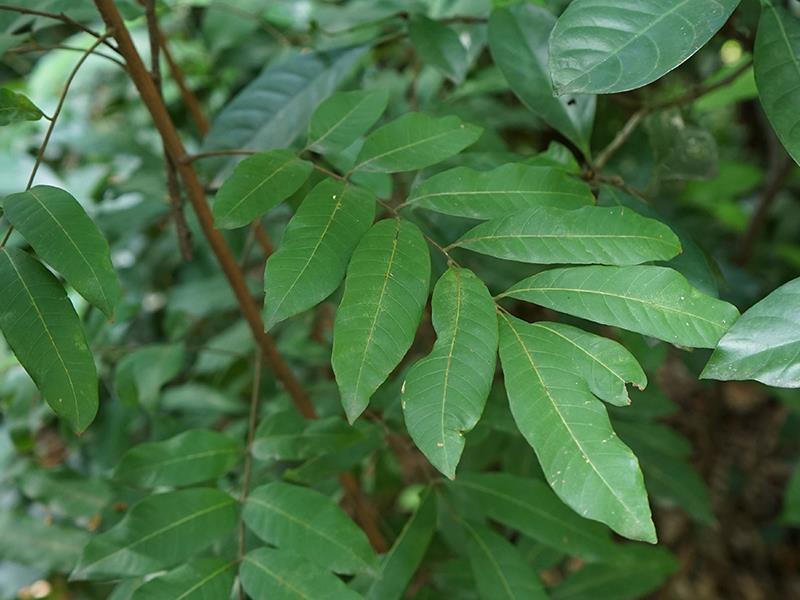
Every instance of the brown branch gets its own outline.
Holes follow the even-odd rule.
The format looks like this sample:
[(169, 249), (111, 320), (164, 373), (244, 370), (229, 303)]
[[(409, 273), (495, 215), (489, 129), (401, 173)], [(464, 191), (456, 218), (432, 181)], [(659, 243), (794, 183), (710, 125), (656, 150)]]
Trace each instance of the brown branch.
[[(249, 293), (245, 278), (223, 236), (214, 227), (212, 214), (208, 205), (203, 187), (194, 169), (188, 161), (185, 148), (162, 99), (135, 46), (121, 16), (112, 0), (95, 0), (95, 4), (107, 25), (113, 30), (121, 53), (125, 59), (130, 76), (155, 124), (183, 182), (204, 234), (226, 276), (255, 339), (277, 379), (281, 381), (300, 413), (309, 419), (318, 416), (305, 390), (278, 351), (271, 336), (265, 332), (259, 308)], [(383, 551), (388, 547), (370, 511), (358, 499), (360, 495), (356, 496), (357, 518), (376, 550)], [(340, 476), (343, 486), (352, 496), (351, 475), (345, 473)]]
[[(42, 52), (53, 50), (61, 50), (85, 53), (85, 49), (80, 47), (60, 44), (46, 45), (41, 45), (34, 40), (34, 46), (20, 46), (9, 50), (8, 53), (20, 54)], [(113, 62), (124, 69), (125, 65), (122, 61), (108, 54), (102, 52), (96, 51), (91, 54), (93, 54)]]
[(256, 220), (253, 225), (253, 232), (256, 240), (264, 253), (265, 258), (269, 258), (274, 252), (274, 246), (260, 220)]
[(172, 77), (176, 83), (180, 91), (181, 97), (197, 129), (203, 138), (210, 129), (210, 124), (204, 112), (198, 99), (188, 85), (182, 71), (178, 65), (172, 53), (166, 36), (158, 29), (159, 44), (170, 71)]
[[(185, 261), (190, 261), (192, 257), (192, 248), (190, 231), (186, 222), (183, 210), (183, 201), (175, 165), (162, 143), (165, 163), (166, 184), (172, 219), (175, 225), (179, 248), (181, 255)], [(158, 25), (155, 0), (144, 0), (144, 5), (149, 39), (151, 58), (151, 77), (163, 102), (162, 81), (160, 66), (160, 39), (161, 35)]]

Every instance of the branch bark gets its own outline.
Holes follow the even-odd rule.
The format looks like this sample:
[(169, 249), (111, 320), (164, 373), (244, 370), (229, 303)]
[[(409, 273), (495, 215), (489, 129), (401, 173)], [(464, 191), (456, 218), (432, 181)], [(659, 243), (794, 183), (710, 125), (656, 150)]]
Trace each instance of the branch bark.
[[(212, 215), (206, 198), (204, 189), (195, 170), (187, 159), (187, 152), (156, 87), (134, 44), (121, 16), (112, 0), (95, 0), (96, 7), (118, 43), (119, 51), (126, 62), (130, 76), (151, 116), (169, 155), (175, 165), (205, 236), (236, 296), (242, 313), (247, 322), (256, 341), (277, 379), (281, 381), (300, 413), (307, 418), (316, 418), (317, 414), (305, 390), (278, 351), (271, 336), (265, 332), (259, 308), (249, 293), (244, 275), (223, 236), (214, 228)], [(379, 530), (373, 508), (365, 508), (365, 499), (352, 474), (344, 473), (340, 477), (340, 481), (355, 505), (357, 519), (377, 551), (384, 552), (389, 546)]]

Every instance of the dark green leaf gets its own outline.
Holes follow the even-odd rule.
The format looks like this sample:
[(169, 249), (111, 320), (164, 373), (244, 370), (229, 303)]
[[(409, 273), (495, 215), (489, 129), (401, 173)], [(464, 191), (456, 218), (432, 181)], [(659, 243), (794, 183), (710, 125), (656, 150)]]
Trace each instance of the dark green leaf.
[(129, 599), (133, 600), (217, 600), (229, 597), (234, 584), (236, 563), (217, 559), (195, 559), (165, 574), (150, 580), (142, 586), (136, 589)]
[(288, 150), (274, 150), (250, 157), (238, 164), (235, 170), (218, 191), (213, 206), (214, 219), (217, 227), (226, 229), (246, 226), (298, 190), (309, 176), (314, 167), (311, 163), (298, 159), (295, 154)]
[(609, 266), (589, 266), (549, 270), (523, 280), (503, 294), (597, 322), (620, 327), (684, 346), (712, 348), (740, 315), (734, 306), (706, 295), (693, 288), (683, 276), (669, 268), (652, 266), (615, 267)]
[(458, 153), (475, 142), (481, 135), (483, 129), (467, 123), (452, 115), (439, 118), (422, 113), (408, 113), (376, 130), (367, 137), (353, 167), (352, 171), (383, 172), (400, 172), (420, 169), (438, 163)]
[(784, 284), (748, 310), (741, 317), (722, 338), (702, 373), (701, 378), (724, 380), (742, 380), (753, 379), (772, 386), (791, 388), (800, 387), (800, 277)]
[(28, 98), (24, 95), (13, 91), (7, 88), (0, 88), (0, 126), (4, 126), (23, 121), (37, 121), (44, 116), (40, 109)]
[(31, 256), (21, 250), (5, 247), (0, 250), (0, 327), (7, 341), (22, 365), (32, 378), (55, 413), (69, 422), (75, 432), (83, 432), (93, 420), (98, 408), (98, 389), (96, 368), (80, 320), (61, 285), (50, 272)]
[(436, 507), (436, 496), (431, 490), (427, 490), (422, 497), (419, 505), (414, 513), (408, 520), (389, 551), (382, 559), (377, 575), (365, 595), (366, 600), (400, 600), (413, 576), (423, 559), (429, 544), (435, 532), (437, 516)]
[(667, 226), (657, 221), (639, 216), (635, 211), (623, 208), (588, 207), (567, 211), (550, 207), (535, 207), (481, 224), (469, 231), (453, 245), (499, 258), (531, 263), (546, 264), (560, 263), (630, 265), (657, 260), (668, 260), (680, 252), (680, 242)]
[(790, 14), (781, 6), (770, 1), (762, 2), (763, 8), (758, 27), (754, 51), (754, 73), (760, 101), (771, 124), (781, 142), (795, 161), (800, 165), (800, 115), (791, 101), (800, 94), (800, 19)]
[(580, 367), (571, 364), (570, 354), (558, 351), (567, 344), (548, 330), (506, 315), (500, 315), (500, 353), (508, 398), (517, 426), (534, 449), (549, 483), (558, 496), (581, 515), (604, 522), (620, 534), (633, 539), (655, 542), (655, 533), (642, 477), (635, 455), (617, 437), (612, 428), (604, 407), (593, 395)]
[(465, 442), (463, 434), (473, 429), (480, 418), (493, 380), (498, 340), (494, 303), (484, 284), (468, 269), (450, 268), (437, 283), (432, 297), (432, 318), (437, 340), (430, 354), (416, 363), (408, 372), (402, 390), (401, 401), (409, 434), (431, 463), (449, 478), (453, 479)]
[(63, 275), (69, 284), (88, 301), (102, 310), (108, 317), (112, 317), (121, 293), (120, 285), (111, 262), (108, 244), (102, 234), (77, 200), (64, 190), (49, 186), (36, 186), (25, 192), (8, 196), (2, 201), (5, 214), (9, 221), (26, 239), (42, 259)]
[(260, 548), (249, 553), (245, 556), (240, 569), (240, 575), (243, 587), (253, 600), (358, 600), (361, 596), (347, 587), (341, 579), (299, 556), (285, 551), (268, 548)]
[(555, 18), (543, 8), (522, 3), (493, 11), (489, 24), (489, 41), (492, 57), (503, 73), (512, 90), (531, 111), (574, 143), (587, 156), (590, 152), (589, 146), (594, 117), (596, 100), (594, 96), (574, 96), (567, 98), (557, 98), (553, 96), (548, 63), (549, 59), (548, 39), (555, 24)]
[(329, 296), (341, 283), (353, 250), (371, 225), (375, 215), (375, 197), (367, 191), (349, 183), (324, 179), (309, 193), (287, 226), (280, 249), (267, 260), (265, 275), (265, 296), (264, 315), (265, 327), (269, 329), (278, 322), (311, 308)]
[(560, 17), (550, 39), (550, 68), (556, 93), (612, 93), (630, 90), (649, 84), (681, 64), (703, 46), (725, 23), (738, 4), (740, 0), (616, 0), (611, 6), (604, 0), (573, 0)]
[(319, 105), (312, 114), (308, 135), (308, 147), (318, 153), (340, 152), (346, 149), (370, 128), (380, 117), (386, 108), (389, 96), (387, 90), (361, 90), (336, 93)]
[(114, 379), (114, 388), (116, 392), (123, 401), (133, 404), (138, 403), (149, 410), (154, 410), (157, 406), (161, 387), (178, 375), (183, 368), (185, 360), (185, 351), (181, 343), (167, 345), (159, 344), (143, 347), (124, 356), (117, 366)]
[(417, 226), (400, 219), (386, 219), (373, 226), (358, 245), (348, 268), (343, 299), (337, 313), (334, 328), (332, 364), (347, 417), (351, 422), (361, 414), (368, 404), (371, 396), (397, 365), (411, 346), (427, 298), (430, 274), (430, 259), (425, 241)]
[(93, 537), (84, 550), (80, 562), (71, 575), (71, 579), (108, 579), (117, 577), (142, 575), (179, 564), (216, 541), (234, 528), (237, 523), (238, 509), (236, 500), (226, 493), (215, 489), (195, 488), (149, 496), (133, 506), (125, 517), (111, 529)]
[(480, 597), (484, 600), (534, 600), (547, 598), (535, 572), (524, 560), (515, 547), (504, 538), (484, 525), (472, 524), (464, 521), (462, 524), (467, 533), (468, 544), (466, 550)]
[(462, 82), (468, 68), (468, 59), (467, 52), (455, 31), (446, 25), (422, 15), (414, 15), (409, 24), (409, 37), (422, 62), (434, 66), (455, 83), (458, 84)]
[(234, 441), (224, 434), (206, 430), (189, 430), (165, 441), (143, 443), (129, 450), (123, 457), (114, 474), (115, 478), (127, 483), (144, 487), (181, 486), (212, 480), (222, 476), (235, 465), (240, 456), (240, 449)]
[(412, 191), (405, 206), (423, 208), (441, 213), (478, 219), (489, 219), (496, 218), (539, 206), (549, 206), (566, 209), (580, 208), (594, 203), (594, 198), (588, 185), (559, 168), (531, 166), (511, 163), (489, 171), (475, 171), (466, 167), (459, 167), (434, 175)]
[(304, 557), (323, 568), (346, 574), (376, 571), (378, 562), (365, 534), (341, 509), (332, 499), (312, 489), (280, 482), (273, 482), (253, 490), (247, 499), (243, 513), (243, 517), (249, 528), (265, 541), (284, 550)]

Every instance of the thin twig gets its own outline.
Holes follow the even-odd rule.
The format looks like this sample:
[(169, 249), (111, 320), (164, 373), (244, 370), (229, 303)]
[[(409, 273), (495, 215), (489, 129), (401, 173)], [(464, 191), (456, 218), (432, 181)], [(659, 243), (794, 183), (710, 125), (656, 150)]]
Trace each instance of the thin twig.
[(184, 156), (183, 161), (186, 164), (191, 164), (197, 160), (225, 156), (236, 156), (243, 155), (245, 156), (257, 154), (261, 151), (250, 149), (224, 149), (222, 150), (208, 151)]
[(631, 116), (620, 131), (615, 136), (605, 149), (600, 152), (594, 162), (593, 169), (597, 172), (601, 171), (613, 156), (625, 143), (641, 121), (649, 112), (645, 109), (640, 109)]
[[(165, 165), (166, 185), (171, 214), (175, 226), (179, 250), (184, 261), (190, 261), (192, 257), (191, 235), (183, 211), (183, 200), (175, 166), (165, 147), (162, 143)], [(151, 76), (160, 96), (163, 98), (160, 62), (161, 37), (156, 14), (156, 0), (143, 0), (148, 30), (151, 58)]]
[[(74, 27), (98, 39), (102, 36), (90, 28), (75, 20), (63, 13), (56, 13), (26, 8), (14, 5), (0, 4), (0, 11), (14, 12), (21, 14), (43, 17), (57, 20)], [(102, 43), (116, 52), (118, 52), (117, 48), (104, 39)]]
[(210, 129), (210, 124), (202, 109), (200, 102), (187, 83), (182, 70), (179, 66), (172, 53), (167, 38), (160, 29), (158, 29), (159, 43), (172, 77), (180, 90), (181, 97), (197, 129), (202, 137), (206, 136)]
[[(9, 50), (10, 53), (21, 54), (43, 52), (54, 50), (60, 50), (85, 53), (85, 48), (74, 46), (58, 44), (50, 45), (41, 45), (35, 42), (35, 45), (30, 47), (24, 46), (13, 48)], [(96, 50), (93, 54), (113, 62), (124, 69), (125, 65), (122, 61), (108, 54)]]
[[(253, 384), (251, 394), (248, 418), (247, 437), (246, 442), (240, 503), (243, 505), (249, 494), (252, 469), (252, 448), (258, 416), (261, 380), (262, 355), (258, 346), (255, 351)], [(238, 551), (237, 555), (239, 562), (243, 559), (245, 552), (246, 529), (243, 519), (240, 515)], [(246, 597), (240, 581), (239, 588), (239, 595), (242, 600)]]
[[(71, 71), (66, 81), (55, 110), (53, 114), (50, 118), (48, 127), (43, 142), (40, 147), (26, 186), (26, 191), (32, 187), (36, 175), (44, 157), (45, 152), (50, 140), (58, 118), (61, 113), (70, 87), (79, 70), (86, 60), (101, 43), (111, 34), (110, 31), (98, 37), (94, 43), (85, 51)], [(4, 247), (8, 241), (13, 230), (13, 225), (9, 227), (0, 244), (0, 247)]]

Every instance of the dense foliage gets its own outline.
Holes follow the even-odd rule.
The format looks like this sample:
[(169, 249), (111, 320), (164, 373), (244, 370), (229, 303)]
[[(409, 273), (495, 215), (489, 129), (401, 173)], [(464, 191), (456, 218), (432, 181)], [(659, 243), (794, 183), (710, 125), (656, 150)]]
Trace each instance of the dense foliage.
[[(661, 592), (675, 598), (787, 598), (798, 592), (800, 476), (788, 473), (800, 451), (800, 278), (797, 162), (800, 154), (800, 6), (783, 0), (243, 0), (21, 0), (0, 4), (2, 219), (0, 275), (0, 598), (224, 599), (239, 598), (633, 599)], [(747, 510), (748, 477), (773, 473), (774, 491), (755, 518)], [(744, 513), (762, 563), (725, 554)], [(730, 421), (758, 430), (750, 471), (740, 469)], [(718, 581), (702, 560), (704, 538), (727, 569)]]

